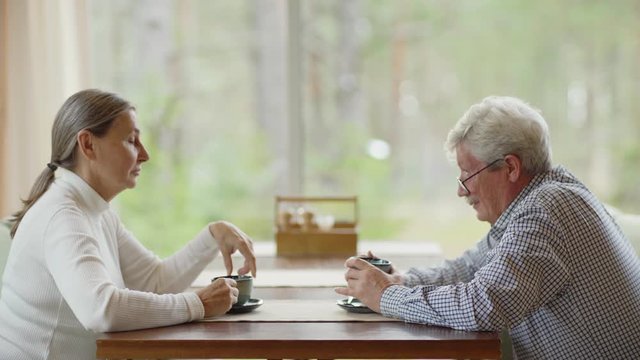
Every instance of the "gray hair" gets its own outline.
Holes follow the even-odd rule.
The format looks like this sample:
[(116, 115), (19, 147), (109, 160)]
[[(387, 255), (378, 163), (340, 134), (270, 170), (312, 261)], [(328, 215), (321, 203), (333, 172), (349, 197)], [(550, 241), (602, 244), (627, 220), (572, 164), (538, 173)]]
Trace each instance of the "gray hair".
[(135, 109), (130, 103), (115, 94), (94, 89), (87, 89), (76, 93), (67, 99), (58, 112), (52, 127), (52, 146), (50, 163), (44, 169), (34, 183), (27, 199), (23, 199), (23, 209), (13, 214), (11, 234), (12, 239), (24, 215), (30, 208), (47, 190), (54, 179), (54, 173), (57, 166), (72, 170), (76, 167), (76, 154), (77, 140), (76, 135), (82, 130), (88, 130), (96, 136), (101, 137), (105, 135), (117, 117), (124, 112)]
[(455, 158), (456, 147), (464, 143), (475, 157), (487, 163), (511, 154), (516, 155), (521, 159), (525, 172), (531, 176), (551, 169), (551, 148), (548, 127), (540, 112), (521, 100), (513, 97), (490, 96), (485, 98), (481, 102), (470, 107), (467, 111), (458, 121), (449, 133), (445, 145), (445, 149), (450, 158)]

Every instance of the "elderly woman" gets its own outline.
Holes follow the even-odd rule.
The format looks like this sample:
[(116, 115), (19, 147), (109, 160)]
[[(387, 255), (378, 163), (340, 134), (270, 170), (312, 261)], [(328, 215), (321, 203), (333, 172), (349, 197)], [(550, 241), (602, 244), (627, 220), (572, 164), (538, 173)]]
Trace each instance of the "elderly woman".
[(4, 274), (0, 303), (0, 359), (87, 359), (95, 357), (95, 333), (101, 332), (129, 330), (178, 324), (224, 313), (237, 301), (238, 290), (232, 279), (219, 279), (197, 292), (183, 292), (218, 252), (222, 253), (228, 273), (232, 272), (231, 254), (239, 250), (246, 260), (237, 273), (244, 274), (257, 272), (251, 240), (234, 225), (223, 221), (210, 223), (179, 251), (167, 259), (161, 260), (141, 245), (125, 227), (110, 206), (110, 201), (125, 189), (135, 187), (142, 163), (150, 159), (141, 141), (134, 107), (117, 95), (97, 90), (85, 90), (72, 95), (61, 107), (53, 124), (51, 160), (34, 184), (22, 210), (15, 214), (15, 222), (11, 232), (13, 239)]

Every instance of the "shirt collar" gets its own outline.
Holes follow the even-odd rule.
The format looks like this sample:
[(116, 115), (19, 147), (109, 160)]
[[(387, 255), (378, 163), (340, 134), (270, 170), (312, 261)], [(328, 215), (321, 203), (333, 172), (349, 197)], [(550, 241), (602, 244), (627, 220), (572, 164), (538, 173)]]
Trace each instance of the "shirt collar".
[(522, 190), (503, 212), (491, 228), (489, 235), (494, 239), (500, 239), (507, 227), (515, 210), (520, 202), (524, 199), (535, 189), (550, 176), (556, 176), (567, 171), (562, 166), (558, 165), (551, 170), (540, 173), (534, 176), (527, 186)]
[(59, 166), (55, 172), (56, 177), (55, 182), (64, 188), (70, 191), (79, 198), (82, 203), (90, 213), (98, 215), (109, 208), (109, 203), (102, 198), (87, 182), (75, 173)]

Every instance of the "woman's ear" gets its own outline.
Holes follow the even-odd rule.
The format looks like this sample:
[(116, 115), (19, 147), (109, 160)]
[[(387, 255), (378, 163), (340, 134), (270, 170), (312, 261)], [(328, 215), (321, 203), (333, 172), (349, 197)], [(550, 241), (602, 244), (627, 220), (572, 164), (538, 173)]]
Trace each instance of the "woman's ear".
[(518, 156), (511, 154), (506, 155), (504, 159), (507, 165), (508, 173), (508, 177), (509, 181), (513, 182), (517, 182), (523, 173), (522, 162)]
[(81, 130), (77, 135), (77, 142), (79, 151), (82, 156), (88, 159), (95, 159), (96, 155), (95, 152), (93, 139), (93, 135), (90, 131), (86, 130)]

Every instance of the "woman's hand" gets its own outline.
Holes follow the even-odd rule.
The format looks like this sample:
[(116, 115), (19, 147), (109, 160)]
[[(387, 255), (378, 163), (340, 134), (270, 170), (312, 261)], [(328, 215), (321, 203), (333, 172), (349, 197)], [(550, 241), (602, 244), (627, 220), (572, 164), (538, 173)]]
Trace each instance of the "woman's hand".
[(220, 315), (225, 313), (237, 302), (238, 294), (237, 284), (236, 284), (235, 280), (227, 278), (218, 278), (206, 287), (198, 290), (196, 292), (203, 304), (205, 312), (205, 317)]
[(251, 239), (246, 234), (233, 224), (225, 221), (220, 221), (209, 224), (209, 230), (217, 243), (223, 258), (225, 267), (227, 271), (227, 275), (231, 274), (233, 270), (231, 255), (237, 251), (240, 251), (244, 258), (244, 266), (237, 270), (239, 275), (244, 275), (250, 272), (255, 278), (256, 274), (256, 260)]

